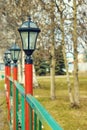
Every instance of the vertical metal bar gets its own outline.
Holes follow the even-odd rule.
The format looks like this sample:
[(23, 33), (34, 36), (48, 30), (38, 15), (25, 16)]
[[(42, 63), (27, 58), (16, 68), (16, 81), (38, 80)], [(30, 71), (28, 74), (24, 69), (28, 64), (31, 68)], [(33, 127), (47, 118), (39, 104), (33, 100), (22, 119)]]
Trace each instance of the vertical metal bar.
[(39, 121), (39, 130), (42, 130), (42, 124), (40, 120)]
[[(18, 91), (15, 85), (14, 86), (14, 95), (13, 96), (14, 100), (13, 98), (14, 110), (14, 115), (13, 124), (13, 128), (14, 130), (18, 130), (18, 114), (17, 116), (18, 112)], [(13, 70), (13, 80), (17, 80), (17, 76), (18, 70), (17, 65), (14, 65)]]
[(32, 113), (33, 115), (31, 106), (29, 106), (30, 112), (29, 112), (30, 124), (29, 122), (30, 126), (30, 130), (32, 130), (33, 126), (32, 128), (33, 123), (32, 125), (33, 122)]
[(13, 84), (11, 80), (10, 82), (10, 96), (14, 96), (11, 94), (13, 94), (12, 87), (13, 89), (12, 84)]
[(7, 86), (8, 82), (7, 76), (8, 74), (8, 67), (9, 66), (5, 65), (5, 85), (6, 95), (7, 107), (8, 111), (9, 110), (9, 106), (8, 101), (9, 103), (8, 94), (8, 84)]
[[(33, 77), (32, 74), (33, 76), (32, 67), (32, 61), (31, 57), (29, 57), (27, 56), (25, 60), (25, 95), (30, 94), (32, 95), (33, 93)], [(29, 119), (31, 119), (29, 117), (30, 113), (29, 109), (29, 105), (25, 99), (25, 130), (30, 130), (29, 123), (30, 123)]]
[(14, 85), (13, 88), (14, 86), (13, 91), (13, 130), (16, 130), (16, 90)]
[(29, 108), (27, 101), (25, 101), (25, 130), (29, 130), (29, 121), (30, 123), (29, 118), (29, 111), (28, 106)]
[(13, 90), (12, 92), (13, 88), (12, 86), (13, 84), (11, 80), (10, 83), (10, 118), (11, 118), (10, 122), (12, 126), (13, 114), (13, 110), (12, 112), (13, 108)]
[(7, 89), (7, 76), (6, 78), (7, 74), (7, 66), (5, 64), (5, 85), (6, 97), (7, 107), (8, 109), (8, 95), (7, 92), (8, 94)]
[[(10, 81), (11, 80), (7, 79), (7, 84), (8, 96), (8, 118), (10, 122)], [(10, 76), (11, 74), (11, 68), (9, 64), (7, 67), (7, 76)]]
[(37, 115), (34, 111), (34, 130), (37, 130)]
[(21, 130), (25, 130), (25, 108), (24, 101), (24, 97), (22, 95), (21, 100), (22, 102), (21, 107), (22, 111), (21, 112), (22, 119), (21, 124)]
[(16, 130), (18, 130), (18, 99), (19, 101), (18, 96), (18, 89), (16, 87)]

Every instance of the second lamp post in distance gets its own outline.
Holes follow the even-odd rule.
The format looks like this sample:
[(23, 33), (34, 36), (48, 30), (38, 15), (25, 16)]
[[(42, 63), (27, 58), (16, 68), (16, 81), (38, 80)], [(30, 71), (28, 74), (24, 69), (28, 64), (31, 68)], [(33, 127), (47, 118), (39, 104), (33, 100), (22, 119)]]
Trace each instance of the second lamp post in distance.
[[(13, 62), (13, 80), (18, 80), (18, 68), (17, 63), (19, 56), (19, 54), (21, 50), (18, 45), (17, 46), (15, 42), (10, 49), (11, 53), (11, 58)], [(13, 129), (16, 130), (17, 130), (18, 126), (18, 115), (17, 117), (18, 109), (18, 91), (15, 85), (14, 86), (13, 90), (14, 88), (13, 92), (14, 90), (13, 101), (13, 108), (14, 110), (13, 115), (14, 117), (13, 120), (14, 118), (13, 123)]]

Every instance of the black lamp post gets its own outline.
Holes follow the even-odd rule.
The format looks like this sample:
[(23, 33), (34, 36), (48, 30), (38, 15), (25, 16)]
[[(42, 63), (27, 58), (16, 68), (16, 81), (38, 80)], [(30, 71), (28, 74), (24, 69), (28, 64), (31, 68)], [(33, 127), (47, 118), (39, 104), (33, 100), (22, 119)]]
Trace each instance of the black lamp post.
[[(13, 70), (13, 80), (17, 80), (18, 78), (18, 70), (17, 63), (19, 56), (19, 54), (21, 50), (18, 45), (15, 44), (14, 43), (10, 49), (11, 53), (11, 57), (14, 63)], [(13, 114), (14, 118), (13, 125), (14, 130), (18, 128), (18, 118), (17, 114), (18, 110), (18, 91), (16, 87), (14, 85), (14, 91), (13, 102), (14, 110)]]
[[(32, 64), (33, 62), (31, 56), (34, 51), (36, 48), (36, 43), (38, 35), (40, 31), (40, 30), (37, 25), (33, 22), (32, 23), (30, 16), (27, 22), (26, 20), (23, 24), (22, 24), (18, 30), (20, 34), (22, 42), (22, 47), (26, 55), (25, 64), (25, 94), (31, 94), (32, 96), (33, 92), (33, 84), (32, 86), (33, 82), (32, 69)], [(25, 102), (25, 123), (26, 121), (25, 126), (25, 130), (29, 130), (29, 111), (28, 104), (29, 103)]]
[(4, 54), (4, 59), (3, 59), (5, 63), (5, 65), (6, 65), (10, 66), (11, 60), (11, 54), (10, 50), (6, 50), (6, 52)]
[(7, 60), (5, 55), (4, 53), (3, 60), (6, 67), (7, 64)]
[(21, 50), (18, 45), (15, 44), (14, 43), (10, 49), (11, 53), (11, 57), (14, 63), (16, 64), (18, 60), (19, 56), (19, 54)]
[(32, 22), (30, 17), (29, 16), (29, 20), (23, 23), (19, 29), (18, 30), (20, 34), (22, 42), (22, 47), (26, 55), (28, 56), (32, 55), (32, 54), (36, 47), (36, 43), (38, 35), (40, 31), (40, 30), (34, 22)]

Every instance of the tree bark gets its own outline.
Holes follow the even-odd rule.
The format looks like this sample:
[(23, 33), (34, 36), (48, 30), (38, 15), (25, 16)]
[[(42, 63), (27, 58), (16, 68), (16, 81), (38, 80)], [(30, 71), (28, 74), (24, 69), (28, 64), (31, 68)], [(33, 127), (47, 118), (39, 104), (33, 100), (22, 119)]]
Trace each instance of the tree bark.
[(20, 83), (23, 84), (24, 84), (24, 53), (25, 52), (21, 51), (20, 56), (20, 60), (18, 66), (18, 71), (19, 69), (18, 74), (18, 78)]
[(72, 91), (70, 80), (70, 78), (68, 70), (68, 65), (66, 56), (65, 45), (64, 36), (65, 38), (64, 33), (64, 22), (62, 18), (62, 11), (61, 13), (60, 16), (61, 14), (60, 20), (61, 26), (62, 40), (62, 47), (63, 51), (62, 49), (63, 53), (63, 54), (65, 65), (67, 78), (67, 83), (69, 96), (70, 103), (71, 107), (74, 103), (74, 101)]
[(39, 86), (36, 75), (35, 70), (34, 64), (33, 66), (33, 87), (35, 88), (39, 87)]
[(51, 3), (52, 12), (51, 17), (51, 52), (50, 50), (51, 54), (51, 60), (50, 73), (51, 81), (50, 79), (51, 83), (51, 91), (50, 89), (51, 93), (51, 99), (54, 100), (56, 98), (55, 93), (55, 46), (54, 33), (55, 26), (54, 21), (54, 5), (55, 4)]
[(56, 96), (55, 95), (55, 62), (54, 49), (54, 45), (52, 43), (51, 48), (51, 65), (50, 69), (51, 81), (50, 79), (51, 83), (51, 99), (54, 100)]
[(73, 9), (74, 7), (73, 15), (74, 19), (73, 24), (73, 41), (74, 55), (74, 106), (79, 107), (80, 106), (80, 102), (79, 91), (79, 85), (78, 72), (78, 56), (77, 45), (78, 47), (77, 38), (77, 13), (76, 0), (73, 0)]

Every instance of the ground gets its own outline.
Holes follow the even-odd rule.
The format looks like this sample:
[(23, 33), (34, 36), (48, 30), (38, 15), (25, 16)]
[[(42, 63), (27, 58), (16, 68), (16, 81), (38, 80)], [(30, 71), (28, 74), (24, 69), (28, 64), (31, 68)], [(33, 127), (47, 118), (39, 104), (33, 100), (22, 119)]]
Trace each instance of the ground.
[(5, 93), (3, 81), (0, 81), (0, 130), (9, 130), (9, 127), (7, 119), (7, 107)]
[[(56, 79), (56, 100), (52, 101), (50, 98), (50, 78), (48, 77), (42, 77), (38, 78), (39, 83), (41, 87), (42, 88), (36, 89), (34, 90), (34, 94), (37, 99), (38, 99), (54, 118), (61, 126), (64, 130), (87, 130), (87, 76), (81, 75), (80, 77), (79, 75), (80, 92), (80, 102), (81, 104), (79, 109), (71, 108), (70, 105), (67, 86), (66, 80), (66, 76), (57, 76)], [(71, 75), (71, 82), (73, 88), (73, 78)]]
[[(37, 100), (41, 102), (41, 103), (52, 116), (60, 125), (64, 130), (87, 130), (87, 76), (82, 75), (79, 77), (80, 91), (80, 101), (81, 105), (79, 109), (75, 109), (70, 108), (69, 103), (70, 105), (68, 94), (68, 92), (66, 80), (66, 76), (57, 76), (56, 79), (56, 100), (52, 101), (50, 98), (50, 77), (38, 77), (38, 81), (40, 86), (39, 87), (39, 88), (34, 89), (34, 97), (38, 99)], [(4, 86), (4, 81), (1, 80), (0, 83), (0, 130), (9, 130), (9, 128), (7, 120), (7, 109), (5, 93)], [(73, 87), (73, 80), (71, 75), (71, 81)], [(43, 127), (43, 130), (51, 130), (49, 129), (45, 129), (45, 127)]]

